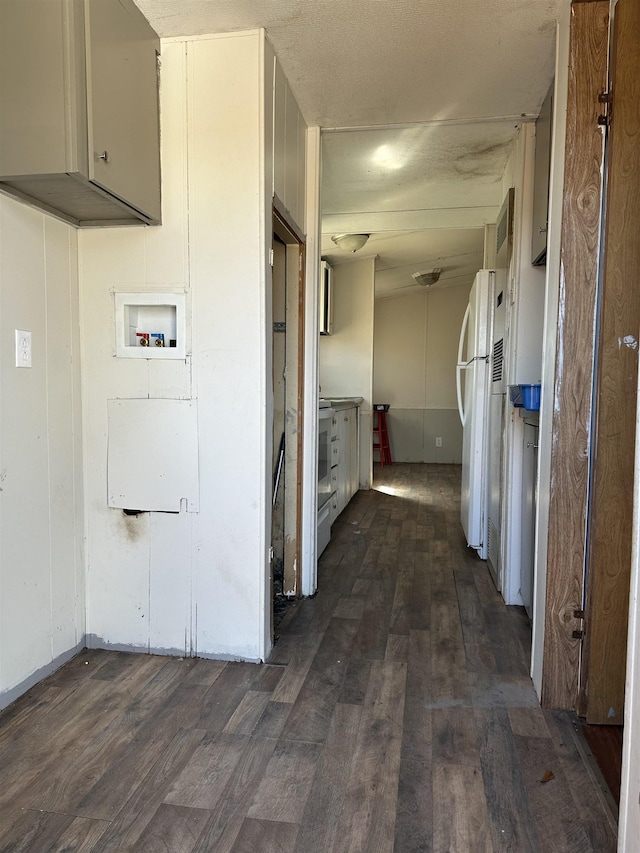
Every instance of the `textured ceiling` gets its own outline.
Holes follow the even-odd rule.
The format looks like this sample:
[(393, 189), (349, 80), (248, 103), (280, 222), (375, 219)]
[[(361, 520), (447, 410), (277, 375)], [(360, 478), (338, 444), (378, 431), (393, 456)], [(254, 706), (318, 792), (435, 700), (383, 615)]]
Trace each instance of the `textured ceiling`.
[(372, 256), (376, 257), (376, 298), (386, 298), (423, 290), (423, 286), (416, 284), (412, 277), (413, 273), (440, 268), (442, 272), (437, 284), (437, 288), (470, 284), (483, 262), (484, 228), (463, 229), (432, 229), (421, 231), (390, 232), (372, 234), (365, 247), (354, 254), (348, 254), (338, 249), (327, 235), (323, 236), (322, 255), (335, 264)]
[[(518, 123), (536, 116), (552, 79), (556, 17), (569, 0), (315, 0), (134, 0), (161, 37), (177, 37), (265, 28), (307, 123), (333, 131), (323, 133), (323, 256), (335, 263), (377, 255), (376, 295), (385, 296), (415, 288), (410, 273), (438, 266), (444, 269), (439, 287), (469, 282), (482, 263), (484, 223), (494, 222), (502, 200), (501, 179)], [(354, 256), (337, 249), (329, 235), (346, 232), (371, 233), (368, 244)]]
[(136, 0), (137, 4), (161, 37), (205, 34), (265, 27), (307, 123), (327, 127), (363, 126), (504, 115), (537, 114), (552, 75), (555, 21), (561, 0), (345, 0)]
[(387, 231), (436, 227), (463, 227), (495, 221), (495, 213), (502, 203), (500, 182), (517, 130), (512, 121), (387, 128), (364, 131), (342, 131), (323, 134), (322, 160), (323, 164), (323, 231), (329, 233)]
[(367, 233), (373, 235), (355, 257), (376, 256), (376, 297), (399, 295), (421, 288), (411, 278), (411, 273), (438, 267), (444, 269), (438, 287), (470, 283), (483, 262), (484, 225), (495, 222), (502, 200), (502, 176), (518, 130), (513, 121), (436, 125), (406, 128), (387, 128), (365, 131), (336, 131), (323, 134), (323, 180), (322, 255), (334, 265), (352, 260), (354, 255), (338, 248), (330, 239), (331, 235), (342, 233)]

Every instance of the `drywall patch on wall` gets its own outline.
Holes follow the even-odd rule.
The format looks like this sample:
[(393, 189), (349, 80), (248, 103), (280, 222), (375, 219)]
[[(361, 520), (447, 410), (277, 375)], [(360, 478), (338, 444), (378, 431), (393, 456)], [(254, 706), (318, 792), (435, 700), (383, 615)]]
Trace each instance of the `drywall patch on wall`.
[(134, 510), (179, 512), (184, 499), (188, 511), (197, 512), (199, 502), (197, 402), (192, 400), (158, 399), (143, 398), (139, 399), (113, 399), (107, 401), (108, 421), (108, 448), (107, 467), (108, 503), (110, 507)]

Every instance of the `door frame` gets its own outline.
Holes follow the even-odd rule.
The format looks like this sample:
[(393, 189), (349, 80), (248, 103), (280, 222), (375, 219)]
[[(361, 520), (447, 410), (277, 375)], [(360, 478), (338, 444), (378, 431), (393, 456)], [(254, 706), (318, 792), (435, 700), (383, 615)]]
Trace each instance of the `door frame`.
[[(293, 471), (290, 464), (285, 466), (285, 531), (293, 527), (287, 525), (287, 518), (294, 514), (293, 528), (295, 532), (294, 541), (287, 546), (285, 542), (285, 559), (283, 589), (285, 595), (299, 597), (302, 592), (302, 529), (304, 424), (305, 336), (305, 291), (306, 243), (304, 238), (290, 220), (274, 196), (272, 215), (272, 231), (286, 245), (286, 272), (288, 289), (294, 281), (298, 284), (295, 302), (297, 312), (295, 353), (296, 357), (295, 372), (295, 423), (290, 423), (285, 412), (285, 436), (286, 458), (289, 463), (294, 462)], [(287, 407), (291, 406), (290, 384), (291, 376), (287, 376)], [(295, 505), (290, 504), (291, 488), (295, 483)], [(287, 344), (287, 365), (290, 365), (290, 348)], [(295, 436), (295, 453), (292, 447), (292, 436)], [(288, 311), (291, 303), (287, 298)]]

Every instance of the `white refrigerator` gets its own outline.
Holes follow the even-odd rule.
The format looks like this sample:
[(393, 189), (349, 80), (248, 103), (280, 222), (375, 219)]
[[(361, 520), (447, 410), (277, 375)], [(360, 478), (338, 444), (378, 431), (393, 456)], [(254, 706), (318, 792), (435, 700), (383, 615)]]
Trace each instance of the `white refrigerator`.
[(464, 317), (459, 342), (456, 375), (458, 406), (463, 429), (461, 505), (461, 521), (467, 543), (483, 559), (487, 559), (488, 535), (488, 470), (488, 429), (490, 386), (489, 363), (491, 352), (492, 305), (495, 282), (495, 271), (481, 270), (477, 274), (470, 292), (469, 301)]

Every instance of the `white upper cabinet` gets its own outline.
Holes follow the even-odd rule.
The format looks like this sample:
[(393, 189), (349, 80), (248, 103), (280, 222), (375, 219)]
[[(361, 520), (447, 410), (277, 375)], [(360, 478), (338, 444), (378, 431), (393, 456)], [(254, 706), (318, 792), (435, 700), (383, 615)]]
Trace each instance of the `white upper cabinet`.
[(305, 233), (304, 211), (306, 170), (306, 124), (278, 61), (275, 62), (274, 100), (275, 111), (274, 118), (274, 193), (301, 232)]
[(131, 0), (0, 0), (0, 78), (2, 82), (2, 109), (0, 113), (0, 188), (77, 225), (158, 223), (161, 219), (158, 84), (159, 39)]

